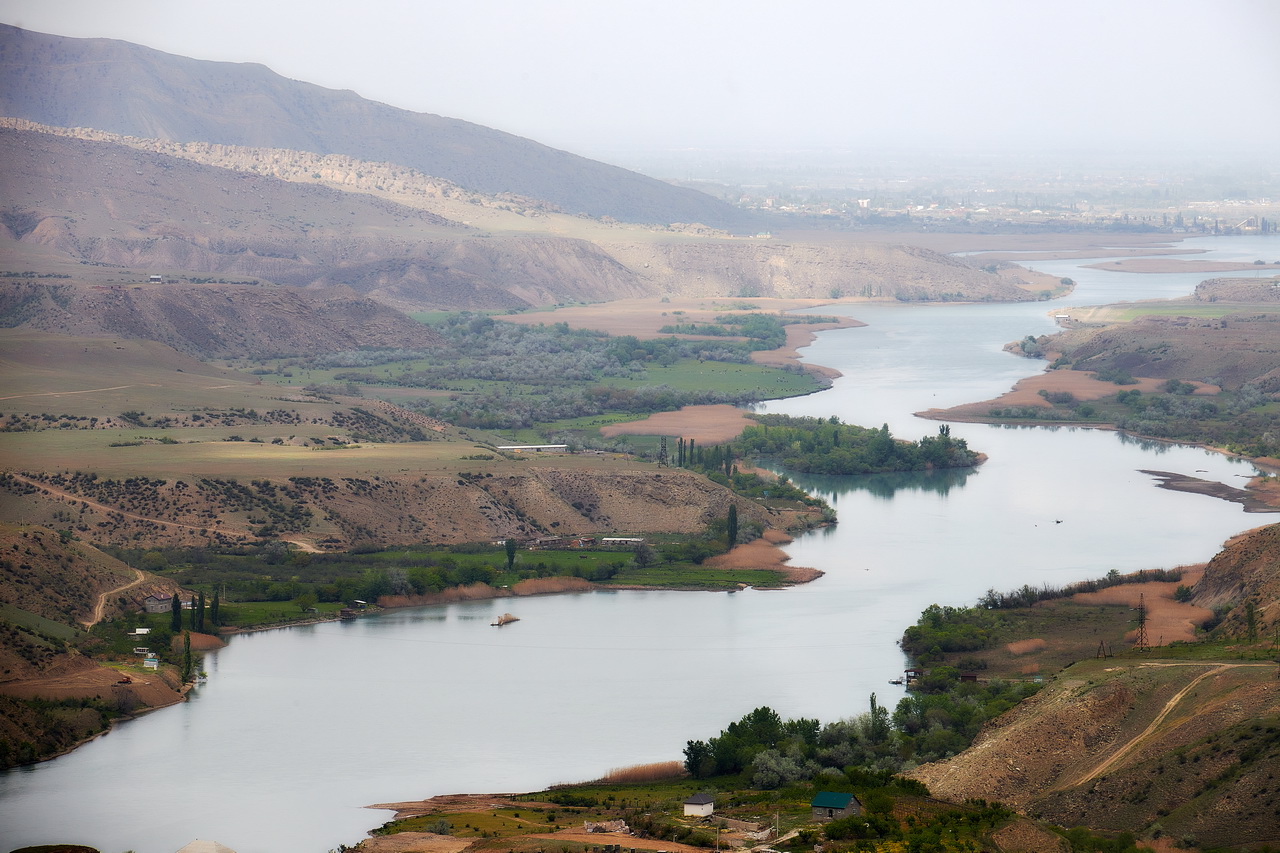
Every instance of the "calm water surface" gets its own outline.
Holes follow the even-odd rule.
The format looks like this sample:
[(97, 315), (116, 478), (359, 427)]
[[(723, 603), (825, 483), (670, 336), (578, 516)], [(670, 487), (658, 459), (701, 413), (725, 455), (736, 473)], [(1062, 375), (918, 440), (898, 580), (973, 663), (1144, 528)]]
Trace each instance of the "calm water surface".
[[(215, 839), (243, 853), (317, 853), (356, 840), (388, 814), (365, 810), (368, 804), (468, 791), (520, 791), (597, 776), (612, 767), (680, 757), (685, 741), (714, 735), (726, 723), (759, 705), (827, 721), (863, 712), (873, 691), (882, 704), (895, 704), (902, 690), (887, 683), (904, 664), (894, 641), (928, 603), (970, 604), (984, 591), (1206, 560), (1230, 535), (1271, 520), (1215, 499), (1160, 490), (1139, 469), (1168, 470), (1240, 485), (1254, 468), (1199, 449), (1132, 440), (1104, 431), (954, 425), (953, 430), (992, 458), (977, 471), (849, 478), (795, 476), (839, 510), (839, 525), (803, 537), (789, 548), (794, 563), (822, 568), (826, 577), (798, 589), (730, 594), (645, 592), (594, 593), (399, 611), (361, 620), (240, 636), (204, 663), (210, 677), (187, 704), (155, 712), (54, 761), (0, 775), (0, 848), (59, 841), (92, 844), (107, 852), (170, 853), (195, 838)], [(1085, 270), (1075, 261), (1031, 264), (1081, 284), (1067, 301), (1015, 306), (847, 306), (839, 309), (870, 323), (869, 327), (822, 334), (805, 357), (846, 372), (829, 392), (769, 405), (769, 411), (837, 416), (848, 422), (889, 425), (902, 438), (934, 433), (937, 423), (912, 417), (915, 411), (994, 397), (1044, 365), (1003, 354), (1004, 342), (1053, 330), (1050, 315), (1066, 306), (1187, 294), (1204, 275), (1137, 275)], [(1279, 258), (1280, 240), (1186, 240), (1213, 250), (1208, 257)], [(499, 631), (488, 623), (506, 609), (523, 620)]]

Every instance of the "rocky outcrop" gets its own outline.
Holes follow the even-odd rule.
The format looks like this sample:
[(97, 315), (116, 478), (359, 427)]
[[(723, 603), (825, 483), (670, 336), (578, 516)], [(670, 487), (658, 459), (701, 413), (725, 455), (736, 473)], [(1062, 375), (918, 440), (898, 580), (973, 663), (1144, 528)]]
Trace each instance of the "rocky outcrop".
[(1234, 538), (1209, 562), (1201, 579), (1195, 586), (1193, 602), (1202, 607), (1226, 611), (1221, 630), (1229, 635), (1242, 635), (1246, 628), (1244, 602), (1252, 600), (1255, 606), (1255, 617), (1260, 634), (1269, 634), (1271, 625), (1280, 619), (1280, 547), (1280, 523), (1245, 532)]

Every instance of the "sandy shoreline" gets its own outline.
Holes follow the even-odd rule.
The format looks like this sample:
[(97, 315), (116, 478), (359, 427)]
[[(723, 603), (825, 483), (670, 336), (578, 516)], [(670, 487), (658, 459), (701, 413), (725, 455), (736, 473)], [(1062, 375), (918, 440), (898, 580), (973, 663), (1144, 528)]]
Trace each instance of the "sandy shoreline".
[(1086, 268), (1115, 272), (1138, 273), (1222, 273), (1255, 270), (1271, 270), (1280, 269), (1280, 264), (1270, 263), (1259, 264), (1242, 262), (1195, 260), (1184, 261), (1173, 259), (1149, 258), (1139, 258), (1130, 260), (1116, 261), (1087, 265)]

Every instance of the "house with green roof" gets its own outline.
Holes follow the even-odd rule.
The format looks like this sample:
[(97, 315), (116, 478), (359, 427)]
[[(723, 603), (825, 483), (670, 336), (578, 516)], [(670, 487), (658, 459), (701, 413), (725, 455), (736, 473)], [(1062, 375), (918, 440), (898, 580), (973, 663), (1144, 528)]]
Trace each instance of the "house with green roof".
[(837, 819), (861, 814), (862, 807), (856, 796), (850, 793), (818, 792), (811, 802), (812, 819), (819, 822), (826, 822)]

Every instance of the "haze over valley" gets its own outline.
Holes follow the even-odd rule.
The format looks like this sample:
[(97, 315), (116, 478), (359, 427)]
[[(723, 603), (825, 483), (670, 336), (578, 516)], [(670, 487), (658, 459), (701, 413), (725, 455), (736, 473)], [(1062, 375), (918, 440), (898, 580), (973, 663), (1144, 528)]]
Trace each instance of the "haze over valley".
[[(585, 853), (603, 844), (653, 851), (1059, 850), (1261, 850), (1280, 843), (1280, 690), (1274, 681), (1280, 488), (1280, 181), (1274, 108), (1247, 112), (1280, 74), (1257, 35), (1280, 21), (1268, 3), (1116, 9), (1106, 28), (1048, 11), (926, 3), (927, 25), (871, 6), (695, 4), (689, 8), (491, 1), (468, 11), (321, 8), (302, 16), (233, 4), (218, 14), (145, 2), (114, 17), (97, 4), (0, 3), (0, 768), (0, 843), (168, 853), (197, 836), (249, 850)], [(1186, 69), (1155, 84), (1138, 72), (1167, 52), (1203, 43), (1202, 64), (1225, 56), (1215, 36), (1234, 38), (1239, 71)], [(160, 781), (154, 749), (191, 755), (209, 790)], [(98, 766), (111, 762), (158, 818), (137, 826)], [(1214, 91), (1224, 115), (1192, 121), (1169, 89), (1188, 101)], [(694, 817), (688, 796), (715, 793), (715, 818)], [(843, 817), (815, 805), (841, 795), (858, 804)]]

